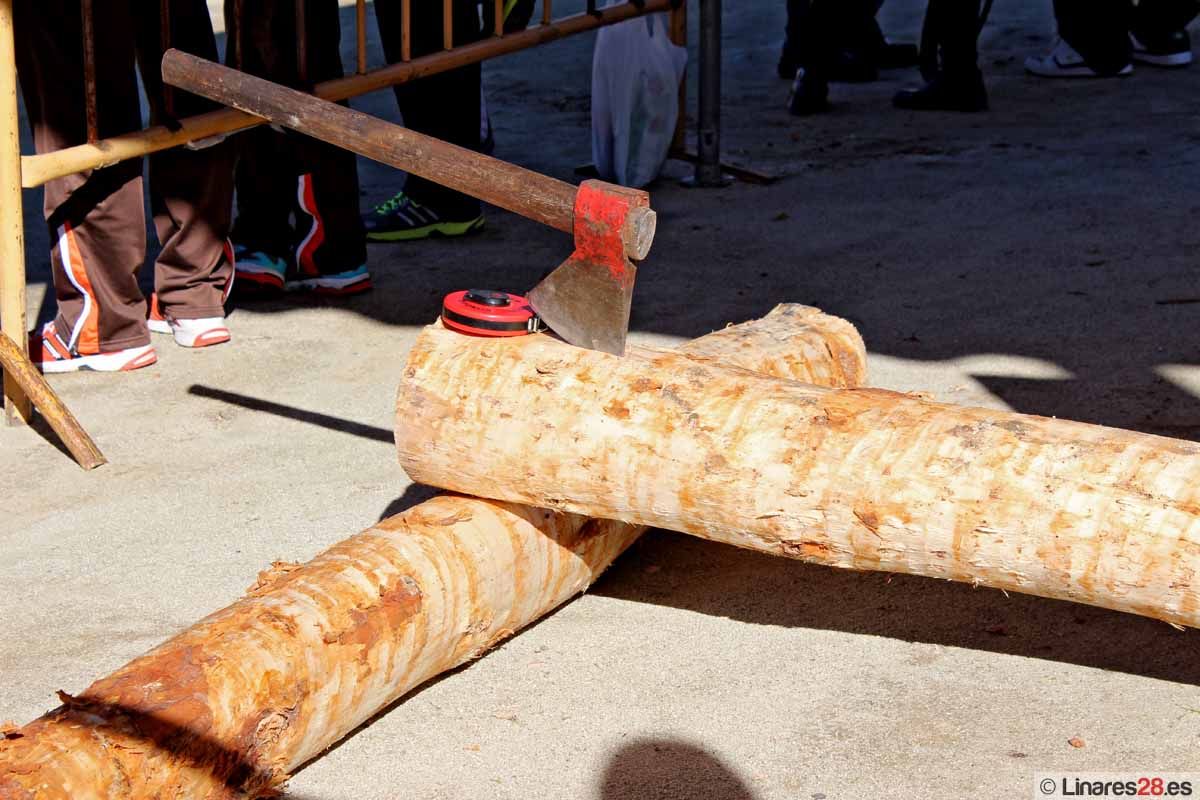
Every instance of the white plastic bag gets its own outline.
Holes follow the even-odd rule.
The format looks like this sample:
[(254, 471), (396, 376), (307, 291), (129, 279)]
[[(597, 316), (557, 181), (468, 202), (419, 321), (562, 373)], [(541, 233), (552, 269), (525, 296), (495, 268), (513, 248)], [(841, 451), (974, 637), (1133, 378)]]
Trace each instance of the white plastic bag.
[(666, 13), (657, 13), (632, 19), (601, 29), (597, 36), (593, 57), (591, 114), (593, 162), (601, 176), (625, 186), (643, 187), (657, 176), (665, 161), (674, 133), (678, 111), (678, 87), (687, 63), (687, 49), (670, 43)]

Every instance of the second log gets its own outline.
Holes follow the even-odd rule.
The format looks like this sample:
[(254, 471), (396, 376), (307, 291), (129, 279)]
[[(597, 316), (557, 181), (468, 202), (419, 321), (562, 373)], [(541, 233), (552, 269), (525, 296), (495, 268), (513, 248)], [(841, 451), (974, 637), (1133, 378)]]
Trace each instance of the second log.
[(431, 326), (422, 333), (411, 353), (397, 399), (397, 441), (401, 463), (414, 481), (458, 491), (670, 529), (739, 546), (837, 567), (917, 574), (1096, 605), (1200, 627), (1200, 444), (1120, 430), (993, 410), (950, 406), (888, 391), (865, 389), (832, 390), (753, 374), (669, 352), (634, 348), (623, 358), (569, 346), (542, 334), (506, 340), (477, 339)]

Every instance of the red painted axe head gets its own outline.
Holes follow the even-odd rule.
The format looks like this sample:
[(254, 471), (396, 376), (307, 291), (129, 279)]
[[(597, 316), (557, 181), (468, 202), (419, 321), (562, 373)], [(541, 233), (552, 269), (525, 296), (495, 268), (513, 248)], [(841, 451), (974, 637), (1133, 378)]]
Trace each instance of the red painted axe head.
[(576, 196), (574, 222), (575, 249), (570, 257), (528, 293), (528, 301), (543, 322), (570, 344), (620, 355), (624, 355), (636, 268), (630, 259), (639, 260), (647, 255), (655, 233), (655, 214), (648, 206), (648, 193), (589, 179), (581, 185)]

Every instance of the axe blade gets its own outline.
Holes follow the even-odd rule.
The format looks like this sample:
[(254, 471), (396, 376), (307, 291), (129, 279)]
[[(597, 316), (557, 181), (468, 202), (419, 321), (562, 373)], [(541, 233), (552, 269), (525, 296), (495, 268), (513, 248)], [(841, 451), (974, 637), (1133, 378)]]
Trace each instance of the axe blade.
[(624, 355), (636, 269), (630, 262), (623, 272), (616, 274), (604, 266), (574, 255), (558, 267), (526, 295), (530, 304), (544, 323), (570, 344), (620, 356)]

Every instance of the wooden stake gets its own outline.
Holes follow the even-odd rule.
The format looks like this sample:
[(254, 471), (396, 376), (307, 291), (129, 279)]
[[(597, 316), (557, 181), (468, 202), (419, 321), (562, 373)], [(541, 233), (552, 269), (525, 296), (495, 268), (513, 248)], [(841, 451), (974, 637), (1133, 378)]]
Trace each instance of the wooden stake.
[(443, 42), (444, 50), (450, 50), (453, 46), (454, 39), (453, 32), (453, 13), (452, 6), (453, 0), (443, 0)]
[[(12, 0), (0, 0), (0, 329), (12, 339), (24, 361), (27, 347), (26, 297), (19, 127), (12, 6)], [(4, 379), (5, 415), (9, 424), (28, 422), (32, 415), (32, 404), (12, 372), (6, 369)]]
[[(35, 796), (42, 800), (117, 796), (131, 800), (233, 797), (271, 788), (413, 687), (472, 659), (585, 589), (643, 530), (632, 525), (459, 496), (442, 496), (421, 504), (339, 544), (303, 566), (278, 564), (263, 573), (248, 595), (97, 682), (77, 697), (61, 696), (65, 705), (18, 730), (19, 737), (0, 741), (0, 799)], [(802, 307), (786, 307), (761, 320), (711, 334), (686, 346), (694, 354), (751, 368), (783, 369), (782, 376), (843, 383), (863, 374), (866, 353), (849, 323)]]
[(83, 470), (91, 470), (108, 462), (90, 437), (67, 407), (61, 401), (39, 372), (33, 366), (24, 352), (5, 334), (0, 331), (0, 363), (3, 367), (6, 377), (11, 377), (40, 412)]
[(447, 489), (670, 529), (755, 550), (843, 568), (910, 573), (1097, 605), (1200, 628), (1200, 444), (1054, 419), (946, 405), (874, 389), (833, 391), (700, 363), (679, 354), (636, 348), (623, 358), (570, 346), (543, 334), (506, 340), (475, 338), (430, 326), (412, 349), (397, 400), (397, 441), (401, 463), (414, 481)]
[(542, 5), (542, 24), (543, 26), (551, 24), (552, 19), (552, 0), (543, 0)]
[[(500, 37), (491, 37), (463, 46), (370, 71), (363, 75), (355, 75), (317, 84), (313, 93), (322, 99), (339, 101), (510, 53), (517, 52), (645, 14), (668, 10), (672, 0), (647, 0), (644, 8), (623, 4), (601, 10), (600, 15), (579, 14)], [(221, 110), (182, 119), (178, 128), (159, 126), (53, 152), (23, 157), (22, 177), (26, 188), (40, 186), (52, 179), (140, 157), (192, 141), (264, 124), (263, 120), (236, 110)]]

